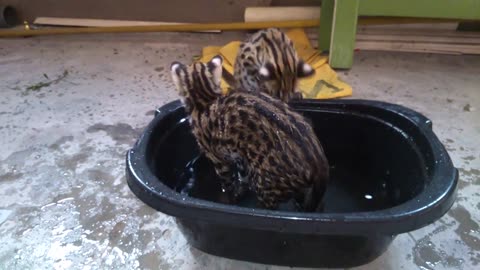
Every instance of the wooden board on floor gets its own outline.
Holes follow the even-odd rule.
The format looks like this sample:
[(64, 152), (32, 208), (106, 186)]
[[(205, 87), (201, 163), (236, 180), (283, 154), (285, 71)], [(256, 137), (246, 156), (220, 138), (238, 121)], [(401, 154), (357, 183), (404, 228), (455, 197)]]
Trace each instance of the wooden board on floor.
[[(431, 43), (414, 42), (384, 41), (361, 41), (356, 40), (355, 49), (363, 50), (382, 51), (414, 52), (445, 54), (459, 55), (464, 54), (480, 54), (480, 45), (474, 44), (453, 44)], [(317, 39), (310, 39), (312, 45), (316, 48)]]
[(434, 53), (457, 54), (480, 54), (480, 45), (462, 44), (449, 44), (437, 43), (419, 42), (397, 41), (357, 41), (355, 48), (362, 50), (373, 50), (388, 51), (417, 52)]
[(470, 32), (466, 31), (446, 30), (427, 29), (413, 30), (408, 30), (404, 29), (394, 30), (372, 29), (366, 29), (362, 30), (358, 29), (357, 34), (378, 35), (386, 35), (409, 36), (420, 36), (431, 37), (435, 36), (448, 37), (480, 37), (480, 32), (476, 32), (472, 31)]
[[(383, 26), (359, 26), (356, 37), (355, 49), (366, 50), (393, 51), (410, 52), (438, 53), (441, 54), (480, 54), (480, 32), (455, 31), (456, 24), (448, 24), (429, 24), (423, 25), (419, 24), (411, 25)], [(314, 30), (308, 30), (307, 34), (314, 46), (317, 43), (318, 35)]]
[(456, 30), (457, 26), (458, 26), (458, 22), (438, 22), (436, 23), (415, 23), (393, 24), (371, 25), (365, 25), (359, 24), (357, 31), (370, 30), (372, 29), (381, 30), (379, 29), (395, 31), (404, 30)]
[(411, 42), (432, 43), (455, 44), (475, 44), (480, 46), (480, 34), (477, 36), (468, 37), (444, 36), (434, 36), (412, 35), (383, 34), (378, 35), (372, 34), (366, 34), (360, 33), (356, 35), (356, 41), (388, 41), (407, 42)]

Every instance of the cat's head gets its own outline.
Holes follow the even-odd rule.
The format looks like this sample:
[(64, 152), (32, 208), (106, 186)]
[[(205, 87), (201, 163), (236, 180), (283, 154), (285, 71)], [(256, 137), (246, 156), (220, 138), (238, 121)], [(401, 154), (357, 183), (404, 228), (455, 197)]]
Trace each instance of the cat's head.
[(263, 85), (264, 89), (271, 93), (276, 93), (280, 94), (280, 98), (284, 100), (288, 99), (288, 95), (290, 95), (297, 90), (298, 79), (310, 77), (315, 74), (315, 70), (308, 64), (304, 60), (300, 58), (291, 39), (284, 33), (277, 29), (271, 29), (266, 32), (264, 41), (266, 49), (262, 62), (262, 64), (259, 68), (258, 73), (259, 80)]
[(222, 91), (220, 86), (222, 75), (222, 65), (223, 59), (219, 56), (215, 56), (207, 63), (195, 62), (189, 66), (176, 61), (171, 64), (171, 74), (173, 81), (180, 96), (187, 109), (202, 109), (209, 105), (222, 95)]

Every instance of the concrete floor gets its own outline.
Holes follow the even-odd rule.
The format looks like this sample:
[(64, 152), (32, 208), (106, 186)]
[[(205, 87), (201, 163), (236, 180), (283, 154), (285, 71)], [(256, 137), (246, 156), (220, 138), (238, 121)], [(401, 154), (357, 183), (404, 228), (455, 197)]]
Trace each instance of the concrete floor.
[[(168, 66), (174, 60), (189, 62), (206, 45), (220, 45), (237, 38), (238, 34), (134, 34), (117, 36), (107, 35), (30, 38), (0, 41), (0, 136), (3, 149), (0, 156), (0, 269), (284, 269), (209, 256), (189, 247), (172, 219), (147, 207), (132, 194), (126, 185), (124, 173), (124, 155), (150, 120), (156, 107), (178, 98), (169, 77)], [(342, 78), (353, 85), (355, 98), (383, 100), (405, 105), (423, 113), (433, 120), (435, 132), (448, 149), (461, 177), (457, 201), (449, 213), (437, 222), (420, 230), (398, 236), (387, 252), (373, 263), (355, 269), (472, 269), (480, 267), (480, 123), (480, 56), (454, 56), (398, 53), (359, 52), (352, 70), (340, 72)], [(39, 83), (53, 81), (49, 86)]]

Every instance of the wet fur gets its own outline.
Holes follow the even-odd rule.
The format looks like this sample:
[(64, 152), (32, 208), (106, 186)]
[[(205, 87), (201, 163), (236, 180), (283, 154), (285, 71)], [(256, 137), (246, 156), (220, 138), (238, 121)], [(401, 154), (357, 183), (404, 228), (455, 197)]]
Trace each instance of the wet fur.
[[(224, 186), (232, 196), (233, 201), (240, 199), (247, 188), (254, 190), (259, 201), (265, 208), (276, 209), (279, 203), (294, 197), (304, 211), (315, 211), (325, 191), (329, 176), (329, 166), (322, 147), (312, 128), (301, 115), (293, 111), (283, 102), (261, 92), (254, 92), (238, 89), (232, 90), (225, 96), (221, 95), (220, 80), (222, 71), (221, 58), (217, 57), (207, 64), (195, 63), (189, 67), (176, 62), (172, 64), (172, 77), (190, 115), (192, 131), (201, 149), (213, 163), (217, 174), (223, 181)], [(237, 168), (241, 173), (247, 181), (247, 186), (235, 180)]]

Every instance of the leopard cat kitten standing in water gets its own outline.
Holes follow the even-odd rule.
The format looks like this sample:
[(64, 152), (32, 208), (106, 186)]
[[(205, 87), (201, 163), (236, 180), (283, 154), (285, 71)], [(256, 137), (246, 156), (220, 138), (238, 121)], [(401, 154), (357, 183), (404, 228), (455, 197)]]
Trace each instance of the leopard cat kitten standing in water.
[(223, 186), (232, 196), (232, 203), (241, 198), (245, 190), (243, 185), (239, 184), (235, 176), (235, 169), (241, 169), (246, 177), (248, 187), (255, 192), (258, 200), (265, 208), (276, 209), (279, 203), (294, 198), (302, 210), (309, 211), (316, 210), (324, 194), (329, 177), (329, 166), (322, 147), (312, 128), (301, 115), (289, 109), (287, 104), (264, 93), (247, 91), (239, 89), (231, 90), (226, 96), (222, 95), (220, 84), (222, 73), (222, 58), (218, 56), (206, 64), (198, 62), (188, 66), (175, 61), (171, 66), (172, 78), (189, 114), (191, 128), (201, 150), (213, 164), (217, 174), (222, 180)]
[(239, 88), (252, 91), (260, 91), (286, 102), (293, 98), (298, 99), (302, 98), (301, 93), (296, 90), (298, 78), (304, 78), (313, 75), (315, 72), (312, 67), (299, 58), (292, 42), (285, 33), (276, 28), (270, 28), (257, 32), (241, 44), (235, 61), (233, 78), (224, 70), (224, 76), (227, 82), (234, 88)]

